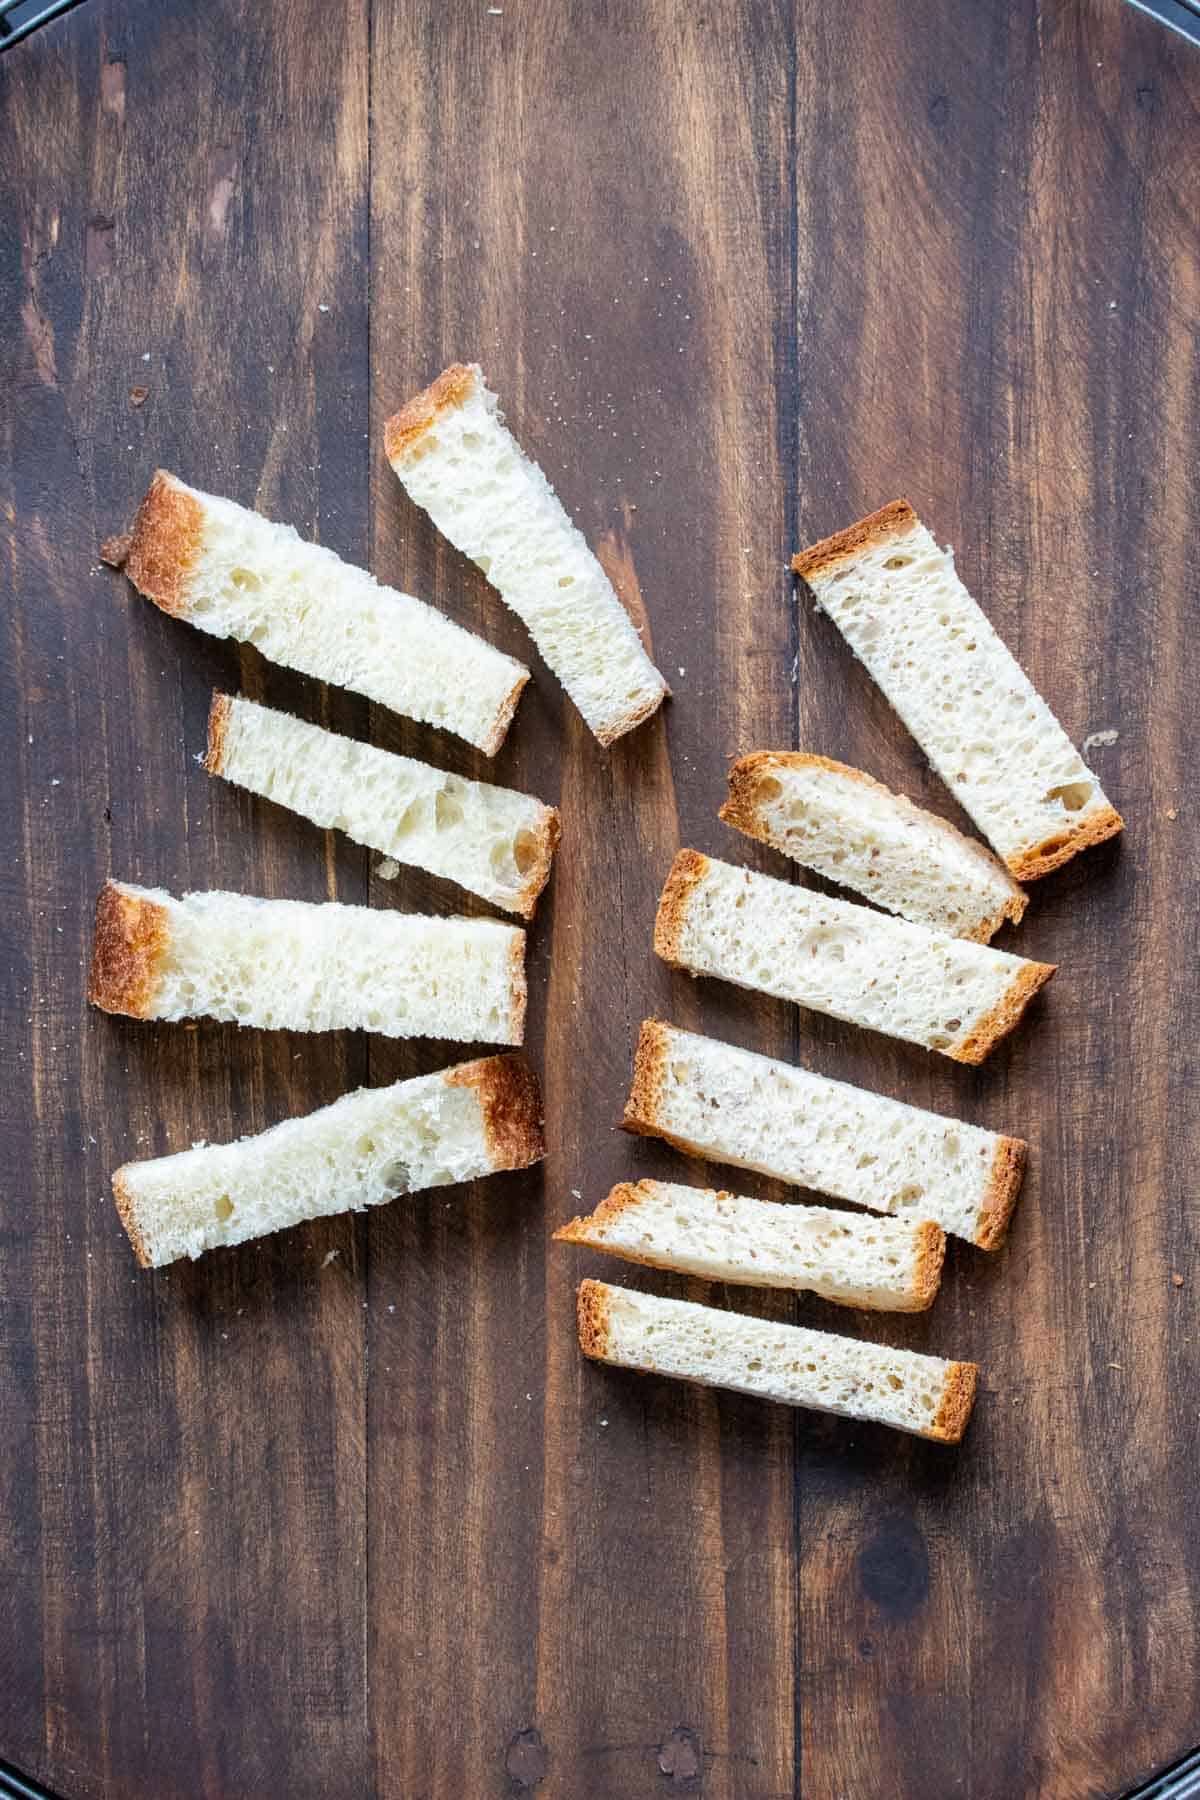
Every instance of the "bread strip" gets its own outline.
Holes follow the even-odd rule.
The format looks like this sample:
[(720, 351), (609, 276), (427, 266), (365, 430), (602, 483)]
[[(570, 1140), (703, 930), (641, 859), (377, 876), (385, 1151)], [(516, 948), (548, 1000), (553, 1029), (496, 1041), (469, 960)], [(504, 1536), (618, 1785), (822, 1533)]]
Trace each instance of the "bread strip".
[(1018, 1194), (1026, 1156), (1025, 1142), (920, 1109), (649, 1018), (642, 1025), (623, 1128), (633, 1133), (659, 1137), (690, 1154), (757, 1171), (886, 1214), (934, 1221), (946, 1231), (991, 1250), (1003, 1241)]
[(142, 1267), (157, 1267), (185, 1256), (193, 1258), (214, 1247), (232, 1245), (312, 1219), (377, 1205), (405, 1193), (479, 1178), (496, 1171), (523, 1168), (543, 1158), (540, 1094), (535, 1076), (519, 1056), (489, 1057), (382, 1088), (358, 1090), (307, 1116), (290, 1119), (257, 1136), (222, 1145), (202, 1145), (175, 1155), (127, 1164), (112, 1176), (116, 1205)]
[(140, 592), (165, 611), (217, 636), (253, 643), (270, 661), (358, 693), (405, 716), (452, 732), (491, 755), (501, 746), (529, 670), (418, 599), (382, 585), (329, 550), (233, 502), (199, 491), (160, 469), (140, 507), (132, 533), (121, 547), (125, 572)]
[(106, 1011), (142, 1018), (172, 1020), (205, 1016), (252, 1027), (306, 1031), (363, 1029), (394, 1037), (427, 1037), (465, 1042), (519, 1044), (523, 1037), (526, 997), (524, 930), (495, 920), (429, 917), (334, 903), (314, 904), (217, 892), (190, 893), (178, 900), (165, 892), (109, 881), (99, 895), (88, 999)]
[(1123, 828), (1123, 822), (1052, 713), (957, 576), (951, 551), (942, 551), (906, 501), (897, 501), (794, 557), (792, 565), (875, 679), (941, 776), (1018, 880), (1035, 880)]
[(554, 1233), (555, 1240), (589, 1247), (647, 1266), (676, 1270), (702, 1279), (767, 1287), (811, 1291), (839, 1305), (915, 1313), (929, 1308), (938, 1291), (945, 1246), (944, 1231), (931, 1221), (866, 1216), (817, 1206), (779, 1205), (659, 1180), (617, 1184), (591, 1215), (576, 1218)]
[(1020, 922), (1029, 900), (1001, 863), (981, 844), (861, 771), (818, 755), (795, 752), (758, 752), (740, 759), (729, 772), (729, 797), (718, 814), (724, 822), (778, 849), (802, 865), (912, 922), (986, 944), (1005, 921)]
[(386, 455), (408, 493), (452, 543), (481, 567), (507, 604), (521, 618), (545, 659), (601, 743), (607, 746), (655, 713), (668, 691), (604, 571), (541, 471), (525, 454), (505, 426), (478, 365), (453, 365), (390, 419), (385, 428)]
[(917, 1044), (962, 1062), (980, 1063), (1017, 1022), (1034, 994), (1055, 973), (1054, 966), (1033, 962), (801, 888), (685, 850), (677, 855), (661, 898), (655, 929), (655, 950), (666, 962), (695, 974), (715, 976)]
[(772, 1322), (589, 1280), (578, 1289), (577, 1314), (580, 1347), (588, 1358), (614, 1366), (728, 1389), (785, 1404), (886, 1425), (936, 1442), (959, 1443), (974, 1405), (978, 1366), (864, 1342), (821, 1331)]
[(510, 912), (530, 918), (548, 877), (560, 830), (557, 810), (531, 797), (506, 788), (470, 781), (411, 759), (333, 733), (249, 701), (214, 693), (204, 768), (300, 814), (322, 828), (334, 828), (389, 857), (454, 882)]

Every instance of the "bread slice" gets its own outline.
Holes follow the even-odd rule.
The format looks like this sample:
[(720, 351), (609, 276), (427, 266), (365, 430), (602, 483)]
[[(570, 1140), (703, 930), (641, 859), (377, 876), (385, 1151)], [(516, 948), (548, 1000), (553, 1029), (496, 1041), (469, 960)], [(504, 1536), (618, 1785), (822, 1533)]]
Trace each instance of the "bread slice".
[(704, 1280), (808, 1291), (845, 1306), (904, 1312), (925, 1311), (938, 1291), (945, 1247), (944, 1231), (932, 1221), (866, 1216), (817, 1206), (780, 1205), (675, 1183), (643, 1180), (616, 1185), (591, 1215), (577, 1218), (554, 1233), (554, 1239), (602, 1250), (635, 1263), (684, 1272)]
[(525, 455), (505, 425), (478, 365), (453, 365), (391, 419), (385, 427), (386, 457), (408, 493), (458, 549), (475, 561), (526, 626), (543, 657), (601, 743), (608, 745), (655, 713), (668, 691), (603, 569), (538, 466)]
[(724, 822), (782, 851), (792, 859), (910, 921), (985, 944), (1005, 921), (1020, 922), (1028, 898), (996, 857), (945, 820), (921, 808), (859, 770), (818, 755), (795, 752), (758, 752), (740, 759), (729, 772), (729, 797), (718, 814)]
[(519, 1055), (488, 1057), (382, 1088), (360, 1089), (307, 1116), (289, 1119), (259, 1135), (222, 1145), (199, 1145), (176, 1155), (127, 1164), (112, 1176), (116, 1204), (140, 1264), (152, 1268), (220, 1246), (233, 1245), (308, 1220), (377, 1205), (400, 1195), (527, 1166), (542, 1160), (541, 1105), (537, 1079)]
[(557, 810), (523, 793), (459, 777), (413, 759), (361, 743), (249, 701), (215, 693), (210, 712), (205, 769), (328, 828), (334, 828), (393, 859), (454, 882), (511, 912), (530, 918), (548, 877), (560, 830)]
[(965, 1063), (978, 1064), (1016, 1024), (1033, 996), (1055, 971), (1054, 965), (1037, 963), (895, 918), (684, 850), (677, 855), (662, 895), (655, 926), (654, 950), (669, 964), (695, 974), (715, 976), (920, 1045)]
[(794, 557), (792, 565), (849, 642), (949, 787), (1018, 880), (1039, 879), (1087, 847), (1117, 834), (1124, 824), (1052, 713), (957, 576), (951, 551), (941, 549), (907, 502), (899, 500)]
[(690, 1154), (753, 1170), (883, 1213), (935, 1221), (947, 1232), (993, 1250), (1003, 1241), (1020, 1187), (1027, 1149), (1023, 1141), (923, 1110), (650, 1018), (641, 1027), (632, 1087), (622, 1123), (627, 1131), (661, 1138)]
[(275, 523), (233, 502), (201, 492), (160, 469), (142, 503), (123, 558), (125, 572), (140, 592), (165, 611), (217, 636), (252, 643), (271, 661), (358, 693), (405, 716), (452, 732), (491, 755), (501, 746), (529, 670), (418, 599), (384, 586), (325, 547), (302, 540), (292, 527)]
[(205, 1016), (252, 1027), (306, 1031), (362, 1029), (394, 1037), (428, 1037), (474, 1043), (521, 1044), (526, 1010), (525, 932), (496, 920), (428, 917), (342, 904), (271, 900), (217, 891), (183, 895), (109, 881), (99, 895), (88, 998), (106, 1011), (144, 1019), (174, 1020)]
[(587, 1357), (614, 1366), (671, 1377), (855, 1419), (884, 1424), (937, 1442), (959, 1443), (973, 1408), (979, 1370), (975, 1365), (859, 1341), (836, 1334), (767, 1321), (587, 1279), (577, 1291), (579, 1345)]

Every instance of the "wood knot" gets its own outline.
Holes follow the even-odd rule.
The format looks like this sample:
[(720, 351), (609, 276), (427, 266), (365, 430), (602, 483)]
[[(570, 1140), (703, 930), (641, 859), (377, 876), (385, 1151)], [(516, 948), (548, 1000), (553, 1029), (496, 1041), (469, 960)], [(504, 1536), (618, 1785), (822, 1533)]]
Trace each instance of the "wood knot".
[(929, 1563), (924, 1539), (915, 1522), (904, 1514), (895, 1514), (882, 1521), (858, 1556), (858, 1576), (864, 1594), (889, 1620), (902, 1621), (912, 1616), (927, 1600), (929, 1588)]
[(700, 1791), (703, 1772), (703, 1753), (698, 1733), (688, 1726), (676, 1726), (659, 1747), (657, 1757), (658, 1769), (671, 1783), (675, 1790), (684, 1793), (695, 1793)]
[(507, 1746), (504, 1759), (505, 1771), (512, 1785), (512, 1791), (519, 1794), (533, 1790), (544, 1778), (548, 1765), (548, 1750), (537, 1728), (527, 1728), (514, 1733)]

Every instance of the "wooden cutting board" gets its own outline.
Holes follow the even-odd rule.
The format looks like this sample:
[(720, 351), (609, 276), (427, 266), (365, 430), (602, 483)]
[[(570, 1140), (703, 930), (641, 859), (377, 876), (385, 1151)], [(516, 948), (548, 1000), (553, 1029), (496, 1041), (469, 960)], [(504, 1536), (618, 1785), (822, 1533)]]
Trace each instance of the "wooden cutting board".
[[(712, 1800), (1070, 1800), (1115, 1795), (1200, 1739), (1200, 1282), (1196, 798), (1200, 55), (1116, 0), (785, 3), (371, 0), (92, 0), (0, 62), (5, 141), (3, 494), (6, 600), (0, 694), (4, 1090), (0, 1246), (0, 1753), (74, 1797), (620, 1800), (691, 1791)], [(385, 883), (366, 853), (205, 776), (195, 763), (217, 683), (386, 746), (531, 789), (563, 808), (563, 850), (531, 937), (531, 1054), (545, 1072), (546, 1168), (336, 1221), (153, 1275), (137, 1271), (107, 1194), (121, 1160), (231, 1136), (460, 1055), (446, 1046), (137, 1025), (84, 1010), (91, 907), (102, 879), (461, 911), (462, 895), (408, 873)], [(1016, 944), (1062, 969), (1017, 1036), (978, 1071), (664, 969), (650, 951), (655, 895), (680, 843), (781, 871), (715, 820), (730, 757), (801, 744), (861, 765), (938, 809), (953, 809), (910, 738), (784, 569), (791, 550), (903, 492), (956, 551), (963, 576), (1076, 738), (1115, 732), (1093, 755), (1128, 833), (1041, 884)], [(573, 1340), (572, 1288), (588, 1272), (703, 1298), (702, 1287), (549, 1246), (549, 1231), (622, 1176), (711, 1173), (616, 1132), (639, 1021), (650, 1012), (1032, 1140), (1034, 1157), (1008, 1249), (992, 1258), (956, 1243), (936, 1309), (908, 1322), (725, 1290), (714, 1301), (980, 1361), (983, 1395), (962, 1450), (584, 1366)], [(541, 665), (496, 763), (161, 616), (96, 561), (159, 465), (284, 519), (524, 656), (520, 626), (406, 501), (381, 455), (385, 415), (453, 357), (476, 357), (650, 636), (676, 695), (661, 719), (602, 754)]]

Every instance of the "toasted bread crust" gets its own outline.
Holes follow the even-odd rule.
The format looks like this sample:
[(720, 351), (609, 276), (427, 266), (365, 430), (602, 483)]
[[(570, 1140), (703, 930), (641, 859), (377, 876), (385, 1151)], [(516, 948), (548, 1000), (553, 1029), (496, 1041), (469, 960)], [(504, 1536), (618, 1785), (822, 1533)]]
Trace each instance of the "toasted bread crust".
[(463, 1086), (477, 1088), (488, 1152), (496, 1170), (524, 1168), (542, 1160), (545, 1154), (541, 1096), (537, 1077), (522, 1056), (513, 1054), (482, 1058), (447, 1070), (443, 1078), (448, 1086)]
[(549, 877), (553, 858), (561, 837), (561, 819), (557, 808), (547, 807), (543, 818), (537, 830), (531, 834), (534, 841), (533, 853), (527, 878), (518, 893), (514, 908), (523, 918), (532, 919), (539, 898)]
[(455, 363), (442, 371), (431, 384), (407, 402), (385, 423), (384, 440), (386, 459), (394, 465), (404, 461), (420, 438), (432, 427), (440, 415), (461, 406), (470, 394), (479, 376), (479, 370), (473, 366)]
[(632, 1084), (620, 1127), (633, 1134), (655, 1136), (661, 1135), (655, 1123), (665, 1081), (668, 1025), (655, 1018), (648, 1018), (642, 1022), (635, 1054)]
[(921, 1220), (914, 1227), (916, 1239), (916, 1253), (911, 1294), (913, 1311), (928, 1310), (938, 1293), (946, 1249), (946, 1235), (943, 1229), (933, 1221)]
[(1000, 1139), (994, 1159), (990, 1182), (976, 1222), (974, 1241), (981, 1248), (994, 1251), (1003, 1243), (1019, 1193), (1026, 1164), (1028, 1147), (1023, 1140), (1007, 1136)]
[(709, 868), (709, 859), (697, 851), (685, 849), (677, 853), (663, 889), (656, 917), (653, 942), (655, 953), (670, 965), (681, 968), (680, 945), (690, 894)]
[[(761, 815), (760, 786), (777, 769), (813, 768), (846, 778), (883, 795), (968, 851), (993, 874), (999, 872), (1011, 877), (1011, 871), (983, 845), (966, 836), (949, 821), (923, 808), (862, 770), (815, 753), (779, 751), (750, 753), (732, 766), (728, 774), (730, 794), (717, 815), (723, 822), (788, 854), (786, 846), (769, 831)], [(971, 932), (961, 934), (968, 940), (987, 944), (1005, 921), (1018, 925), (1028, 907), (1028, 896), (1016, 888), (994, 915), (980, 922)]]
[(522, 930), (514, 940), (510, 955), (509, 976), (510, 1002), (512, 1018), (513, 1042), (518, 1045), (523, 1043), (527, 1008), (528, 990), (525, 961), (526, 945), (525, 934)]
[(210, 708), (207, 730), (207, 745), (202, 765), (209, 774), (219, 775), (224, 774), (224, 757), (227, 732), (234, 702), (233, 697), (214, 690)]
[(969, 1064), (979, 1064), (987, 1057), (1001, 1039), (1014, 1029), (1033, 997), (1055, 973), (1058, 966), (1026, 961), (1018, 970), (1007, 990), (994, 1007), (977, 1022), (965, 1038), (947, 1047), (945, 1054), (958, 1061)]
[(1106, 805), (1065, 832), (1057, 833), (1035, 845), (1026, 848), (1007, 859), (1007, 866), (1015, 878), (1021, 880), (1037, 880), (1065, 864), (1080, 852), (1120, 833), (1124, 828), (1124, 820), (1114, 807)]
[(137, 1261), (142, 1268), (154, 1267), (137, 1220), (136, 1204), (126, 1182), (125, 1173), (127, 1165), (123, 1165), (112, 1175), (112, 1184), (116, 1209), (129, 1238)]
[(663, 680), (660, 691), (604, 729), (590, 728), (602, 747), (609, 747), (623, 736), (635, 729), (658, 711), (666, 698), (670, 697), (671, 690)]
[(492, 729), (486, 741), (480, 747), (484, 754), (491, 756), (496, 754), (503, 744), (524, 687), (530, 678), (530, 672), (523, 669), (521, 674), (502, 702), (497, 710)]
[(910, 503), (899, 498), (831, 536), (794, 555), (791, 561), (792, 571), (806, 580), (840, 563), (851, 559), (867, 545), (903, 535), (919, 526), (920, 522)]
[(921, 1434), (937, 1442), (960, 1443), (970, 1417), (974, 1402), (979, 1372), (977, 1364), (956, 1361), (949, 1364), (946, 1375), (941, 1403), (930, 1426)]
[[(590, 1214), (577, 1216), (552, 1234), (553, 1241), (574, 1243), (592, 1247), (609, 1247), (600, 1245), (593, 1229), (609, 1221), (631, 1206), (636, 1206), (644, 1196), (648, 1183), (617, 1183)], [(628, 1260), (646, 1263), (646, 1259), (629, 1254)]]
[(577, 1326), (580, 1347), (585, 1356), (598, 1360), (605, 1360), (609, 1347), (609, 1289), (607, 1284), (593, 1280), (585, 1280), (579, 1286), (577, 1293)]
[(167, 613), (176, 616), (187, 616), (187, 588), (202, 545), (203, 510), (199, 502), (169, 473), (158, 470), (138, 511), (124, 565), (126, 574), (139, 591)]
[(108, 880), (97, 898), (93, 950), (87, 990), (88, 1001), (107, 1012), (142, 1018), (154, 1017), (154, 998), (161, 981), (162, 967), (169, 938), (169, 913), (161, 904), (123, 891), (119, 885)]

